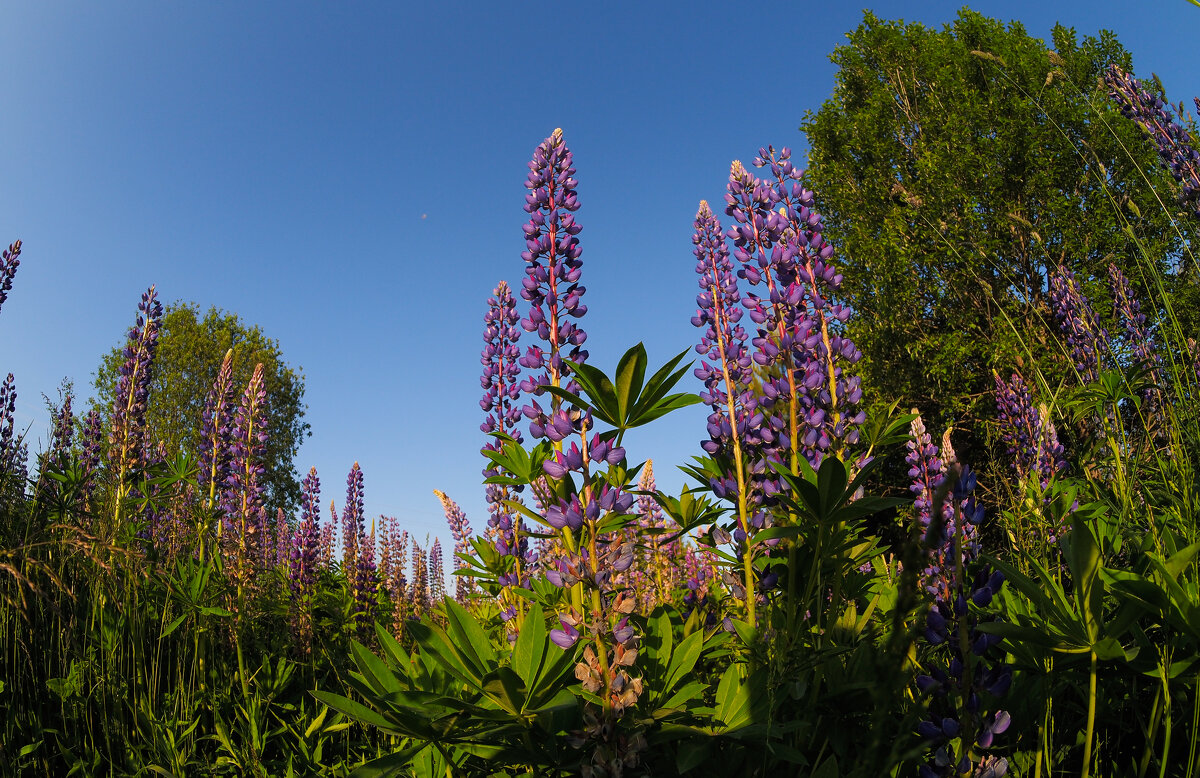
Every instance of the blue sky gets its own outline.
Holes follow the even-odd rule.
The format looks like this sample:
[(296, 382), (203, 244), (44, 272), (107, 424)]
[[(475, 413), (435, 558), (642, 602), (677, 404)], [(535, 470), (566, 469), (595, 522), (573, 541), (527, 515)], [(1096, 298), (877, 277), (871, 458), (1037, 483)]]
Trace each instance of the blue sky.
[[(18, 418), (36, 447), (45, 430), (42, 398), (69, 376), (86, 395), (101, 354), (121, 340), (143, 289), (155, 282), (164, 301), (186, 300), (235, 312), (279, 341), (286, 360), (306, 374), (308, 415), (313, 431), (296, 460), (301, 473), (316, 465), (328, 498), (343, 502), (345, 474), (356, 459), (365, 470), (367, 513), (396, 515), (414, 533), (447, 535), (435, 487), (461, 502), (477, 531), (484, 523), (478, 374), (485, 300), (500, 278), (518, 286), (522, 273), (523, 183), (532, 149), (556, 127), (562, 127), (578, 167), (588, 345), (594, 365), (610, 370), (624, 349), (643, 340), (657, 365), (696, 341), (691, 224), (699, 199), (720, 201), (730, 159), (751, 159), (760, 145), (805, 147), (797, 125), (831, 93), (834, 72), (827, 56), (862, 19), (857, 4), (732, 3), (568, 3), (522, 8), (510, 3), (47, 3), (4, 4), (5, 61), (0, 80), (0, 241), (24, 240), (22, 265), (0, 320), (0, 370), (17, 375)], [(1175, 101), (1200, 94), (1194, 56), (1200, 12), (1182, 0), (1127, 2), (980, 2), (972, 7), (1046, 38), (1057, 20), (1088, 34), (1111, 28), (1132, 52), (1138, 74), (1158, 73)], [(678, 489), (684, 481), (671, 470), (695, 453), (704, 434), (703, 409), (691, 407), (628, 439), (630, 458), (654, 457), (660, 486)], [(956, 16), (955, 2), (873, 3), (877, 15), (941, 25)]]

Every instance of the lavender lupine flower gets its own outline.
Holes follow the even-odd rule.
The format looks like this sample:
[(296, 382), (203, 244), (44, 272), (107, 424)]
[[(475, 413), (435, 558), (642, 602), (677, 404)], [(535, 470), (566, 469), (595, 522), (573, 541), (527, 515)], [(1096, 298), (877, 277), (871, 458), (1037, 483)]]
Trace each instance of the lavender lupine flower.
[[(657, 502), (652, 495), (656, 488), (652, 460), (648, 460), (642, 471), (638, 485), (642, 495), (637, 498), (638, 522), (630, 527), (640, 534), (645, 541), (639, 545), (634, 565), (628, 572), (627, 578), (630, 588), (637, 595), (639, 611), (649, 612), (658, 604), (671, 602), (673, 593), (679, 588), (683, 566), (683, 547), (678, 538), (666, 540), (669, 526)], [(618, 576), (618, 586), (622, 579)]]
[[(452, 537), (455, 541), (453, 569), (457, 570), (466, 564), (456, 555), (470, 552), (469, 540), (472, 534), (470, 524), (463, 510), (443, 492), (434, 489), (434, 493), (442, 503), (443, 509)], [(474, 590), (474, 580), (466, 576), (455, 576), (456, 580), (455, 593), (456, 600), (461, 604), (465, 603)]]
[[(482, 432), (506, 434), (521, 442), (523, 437), (516, 425), (523, 413), (517, 403), (520, 396), (519, 331), (516, 325), (519, 320), (510, 288), (506, 282), (501, 281), (488, 301), (489, 308), (485, 318), (484, 349), (480, 360), (484, 367), (480, 382), (485, 391), (480, 403), (487, 415), (481, 427)], [(506, 502), (520, 499), (517, 493), (521, 488), (495, 484), (486, 484), (486, 494), (489, 510), (487, 538), (493, 542), (501, 558), (502, 572), (497, 576), (501, 587), (501, 615), (507, 621), (517, 618), (521, 600), (512, 591), (513, 587), (527, 587), (530, 558), (528, 538), (524, 532), (522, 518), (507, 507)], [(489, 464), (483, 471), (485, 479), (499, 475), (498, 470)], [(485, 450), (497, 450), (500, 444), (497, 440), (491, 440), (483, 446)]]
[(309, 595), (314, 591), (318, 569), (322, 562), (321, 555), (322, 551), (323, 529), (320, 525), (320, 480), (314, 466), (301, 482), (301, 521), (294, 534), (291, 547), (290, 572), (289, 578), (293, 592), (302, 597)]
[[(582, 347), (587, 335), (572, 319), (579, 320), (588, 310), (581, 300), (586, 288), (578, 283), (581, 273), (581, 250), (577, 236), (580, 230), (573, 213), (579, 208), (571, 153), (563, 141), (562, 129), (556, 129), (534, 152), (526, 185), (530, 192), (526, 197), (525, 211), (531, 216), (524, 228), (527, 249), (521, 254), (527, 265), (521, 296), (531, 304), (529, 316), (520, 323), (527, 332), (536, 332), (546, 346), (529, 346), (519, 363), (532, 371), (545, 370), (542, 375), (525, 379), (521, 388), (528, 393), (541, 397), (546, 386), (563, 386), (576, 394), (580, 388), (570, 379), (574, 365), (583, 363), (589, 354)], [(561, 399), (552, 396), (548, 413), (535, 402), (522, 409), (531, 420), (531, 436), (540, 438), (560, 413)]]
[(363, 473), (357, 461), (353, 465), (347, 477), (347, 492), (341, 518), (343, 552), (342, 569), (348, 577), (352, 576), (357, 564), (357, 558), (365, 531), (364, 520), (363, 487)]
[(433, 603), (440, 603), (445, 597), (445, 583), (442, 548), (439, 539), (435, 538), (429, 552), (429, 562), (430, 598)]
[(379, 556), (376, 570), (380, 585), (380, 593), (386, 593), (390, 591), (389, 586), (391, 579), (394, 562), (394, 547), (392, 543), (396, 520), (381, 514), (377, 522), (379, 530)]
[(18, 240), (11, 244), (0, 256), (0, 308), (6, 300), (8, 292), (12, 289), (13, 280), (20, 263), (19, 259), (22, 243)]
[(0, 474), (11, 474), (14, 470), (13, 466), (16, 461), (19, 445), (15, 437), (15, 408), (17, 396), (15, 388), (15, 378), (13, 374), (9, 373), (0, 387)]
[[(1123, 115), (1137, 123), (1153, 140), (1163, 163), (1180, 186), (1179, 201), (1195, 215), (1200, 217), (1200, 155), (1190, 134), (1178, 119), (1172, 105), (1161, 95), (1157, 95), (1144, 88), (1139, 80), (1116, 65), (1112, 65), (1102, 74), (1109, 91), (1109, 96), (1115, 101)], [(1177, 115), (1185, 113), (1181, 103)], [(1194, 100), (1200, 112), (1200, 100)]]
[(1049, 416), (1049, 411), (1043, 404), (1035, 407), (1031, 391), (1020, 373), (1014, 372), (1008, 382), (995, 375), (996, 385), (997, 419), (1001, 435), (1017, 476), (1022, 479), (1033, 473), (1038, 474), (1042, 489), (1046, 488), (1051, 478), (1066, 469), (1065, 450), (1058, 440), (1056, 430)]
[(978, 560), (978, 544), (969, 542), (963, 529), (980, 524), (983, 512), (974, 499), (975, 475), (963, 465), (952, 476), (957, 476), (948, 498), (955, 507), (952, 523), (957, 525), (952, 534), (945, 536), (935, 553), (944, 561), (934, 586), (927, 588), (933, 597), (926, 621), (925, 637), (935, 655), (927, 665), (928, 673), (917, 676), (916, 683), (920, 691), (932, 696), (927, 718), (917, 729), (935, 751), (931, 762), (921, 768), (921, 776), (1003, 775), (1007, 769), (1006, 760), (985, 753), (1009, 726), (1010, 718), (1006, 711), (987, 712), (983, 693), (995, 698), (1003, 695), (1011, 683), (1012, 673), (1001, 657), (990, 655), (1002, 638), (979, 630), (980, 617), (970, 606), (987, 607), (1004, 584), (1004, 575)]
[(1084, 296), (1072, 271), (1060, 267), (1049, 274), (1049, 288), (1052, 313), (1059, 327), (1066, 337), (1074, 366), (1084, 384), (1098, 380), (1101, 352), (1108, 340), (1108, 334), (1101, 326), (1098, 318), (1088, 298)]
[(429, 572), (426, 552), (413, 540), (412, 545), (413, 562), (412, 571), (412, 582), (410, 588), (409, 602), (412, 614), (417, 617), (429, 611), (431, 603), (429, 587)]
[(156, 350), (163, 308), (158, 300), (155, 287), (151, 286), (142, 297), (134, 327), (130, 329), (112, 409), (108, 452), (116, 489), (114, 523), (119, 521), (122, 503), (129, 492), (128, 476), (144, 468), (146, 452), (143, 446), (146, 435), (145, 417), (150, 385), (152, 364)]
[(360, 537), (353, 572), (352, 594), (355, 604), (355, 617), (358, 622), (360, 634), (369, 635), (370, 626), (373, 622), (377, 608), (377, 595), (379, 588), (375, 551), (375, 529), (373, 525), (370, 534)]
[(236, 389), (233, 383), (232, 368), (233, 351), (229, 348), (224, 357), (216, 379), (206, 398), (202, 413), (201, 444), (198, 481), (202, 493), (205, 497), (205, 508), (215, 508), (221, 485), (227, 482), (231, 472), (231, 443), (234, 411), (236, 402)]
[(262, 479), (265, 472), (264, 459), (267, 437), (265, 422), (266, 393), (262, 363), (256, 367), (241, 399), (235, 415), (231, 448), (231, 467), (221, 503), (223, 525), (221, 539), (228, 566), (240, 589), (250, 582), (255, 560), (259, 558), (262, 543), (261, 528), (265, 512)]
[(401, 638), (404, 624), (410, 607), (408, 579), (405, 574), (408, 557), (409, 536), (407, 531), (399, 532), (397, 523), (393, 520), (393, 530), (389, 541), (392, 548), (392, 574), (387, 583), (388, 591), (393, 603), (393, 632), (397, 639)]
[(1112, 304), (1115, 310), (1117, 322), (1121, 323), (1124, 339), (1135, 364), (1150, 370), (1151, 383), (1159, 383), (1158, 369), (1159, 359), (1146, 325), (1146, 316), (1134, 295), (1128, 279), (1115, 264), (1109, 263), (1109, 287), (1112, 292)]
[(82, 450), (80, 462), (84, 479), (84, 496), (86, 501), (90, 506), (94, 501), (96, 486), (96, 480), (98, 476), (102, 459), (105, 435), (102, 417), (99, 411), (94, 408), (89, 410), (84, 419), (83, 430)]
[[(743, 301), (752, 320), (759, 324), (758, 337), (753, 340), (755, 362), (776, 375), (763, 383), (765, 420), (777, 440), (777, 458), (796, 470), (796, 456), (803, 455), (815, 466), (828, 450), (840, 456), (843, 449), (857, 440), (857, 427), (863, 420), (859, 379), (847, 369), (861, 358), (861, 353), (842, 332), (851, 311), (833, 301), (843, 279), (830, 262), (832, 247), (824, 241), (822, 218), (813, 208), (813, 193), (803, 186), (803, 172), (791, 165), (789, 149), (760, 148), (754, 166), (770, 168), (773, 179), (757, 179), (736, 161), (731, 168), (726, 211), (738, 223), (727, 233), (734, 242), (734, 256), (744, 265), (737, 275), (752, 284)], [(752, 287), (764, 284), (769, 295), (762, 299)]]
[[(909, 465), (910, 491), (914, 497), (913, 507), (917, 512), (923, 540), (929, 541), (928, 534), (933, 521), (933, 510), (937, 495), (945, 479), (945, 467), (940, 457), (938, 448), (927, 431), (918, 413), (910, 424), (910, 436), (905, 445), (908, 451), (904, 461)], [(943, 515), (940, 524), (953, 524), (953, 505), (947, 500), (943, 506)]]

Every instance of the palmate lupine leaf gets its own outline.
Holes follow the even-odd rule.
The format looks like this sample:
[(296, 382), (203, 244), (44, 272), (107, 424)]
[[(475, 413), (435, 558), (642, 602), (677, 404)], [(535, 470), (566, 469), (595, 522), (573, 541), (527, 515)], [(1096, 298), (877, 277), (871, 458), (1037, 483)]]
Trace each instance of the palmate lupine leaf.
[(580, 365), (575, 377), (583, 392), (582, 397), (559, 387), (546, 387), (547, 391), (585, 410), (591, 411), (594, 417), (612, 426), (619, 432), (646, 424), (674, 410), (700, 402), (700, 396), (688, 393), (668, 394), (691, 365), (678, 366), (688, 352), (682, 352), (666, 363), (643, 385), (648, 358), (643, 344), (639, 343), (624, 354), (618, 362), (614, 380), (598, 368), (586, 364)]

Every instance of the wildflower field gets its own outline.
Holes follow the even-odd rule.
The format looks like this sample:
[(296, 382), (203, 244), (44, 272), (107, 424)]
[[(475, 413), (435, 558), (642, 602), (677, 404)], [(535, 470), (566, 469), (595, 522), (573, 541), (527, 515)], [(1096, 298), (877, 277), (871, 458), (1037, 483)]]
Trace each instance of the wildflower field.
[[(1013, 276), (978, 280), (997, 350), (956, 365), (976, 386), (935, 408), (876, 379), (887, 358), (869, 318), (871, 274), (843, 259), (837, 239), (858, 228), (824, 216), (823, 193), (787, 147), (766, 146), (730, 165), (725, 192), (701, 193), (693, 225), (659, 225), (679, 236), (679, 285), (696, 283), (694, 340), (658, 362), (639, 344), (603, 357), (586, 350), (587, 308), (617, 304), (586, 293), (585, 233), (577, 215), (587, 179), (557, 128), (534, 149), (527, 170), (520, 288), (501, 281), (478, 308), (483, 330), (479, 470), (490, 513), (472, 524), (453, 496), (438, 490), (450, 541), (422, 543), (398, 518), (369, 519), (363, 502), (372, 477), (355, 463), (335, 489), (308, 470), (296, 515), (273, 505), (263, 485), (271, 430), (264, 365), (235, 382), (236, 347), (229, 349), (203, 402), (197, 451), (171, 450), (146, 422), (164, 311), (153, 285), (137, 305), (109, 406), (76, 413), (70, 391), (53, 404), (49, 445), (33, 451), (13, 418), (18, 381), (9, 373), (0, 391), (0, 775), (817, 776), (1200, 776), (1200, 356), (1189, 288), (1200, 274), (1190, 232), (1200, 225), (1200, 139), (1186, 110), (1128, 71), (1128, 58), (1095, 56), (1077, 73), (1064, 41), (1033, 78), (1086, 104), (1097, 132), (1119, 139), (1144, 190), (1128, 190), (1092, 144), (1059, 124), (1098, 200), (1062, 206), (1113, 223), (1114, 242), (1097, 263), (1049, 248), (1023, 290)], [(650, 462), (625, 435), (693, 404), (708, 413), (688, 462)], [(15, 241), (0, 260), (0, 330), (8, 340), (2, 307), (38, 253)], [(983, 253), (943, 225), (936, 238), (970, 274)], [(929, 200), (901, 176), (879, 190), (896, 208), (918, 210)], [(982, 72), (1020, 84), (1011, 55), (967, 50)], [(659, 490), (654, 475), (680, 467), (688, 482), (678, 494)], [(1160, 219), (1173, 253), (1162, 257), (1141, 226)], [(817, 178), (832, 171), (830, 146), (813, 150)], [(915, 360), (917, 377), (935, 387), (940, 367)], [(940, 278), (915, 271), (905, 284), (936, 287)], [(1008, 214), (1022, 237), (1031, 217)], [(815, 137), (828, 128), (818, 116), (805, 127)], [(1061, 239), (1032, 230), (1039, 247)]]

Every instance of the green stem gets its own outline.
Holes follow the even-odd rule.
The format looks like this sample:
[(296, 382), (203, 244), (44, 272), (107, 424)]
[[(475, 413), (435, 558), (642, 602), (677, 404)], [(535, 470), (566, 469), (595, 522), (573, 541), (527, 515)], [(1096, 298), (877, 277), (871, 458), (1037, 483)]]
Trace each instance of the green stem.
[(1090, 654), (1089, 682), (1087, 719), (1085, 735), (1085, 747), (1081, 774), (1081, 778), (1089, 778), (1090, 774), (1093, 748), (1094, 730), (1096, 705), (1097, 677), (1097, 655), (1093, 649)]

